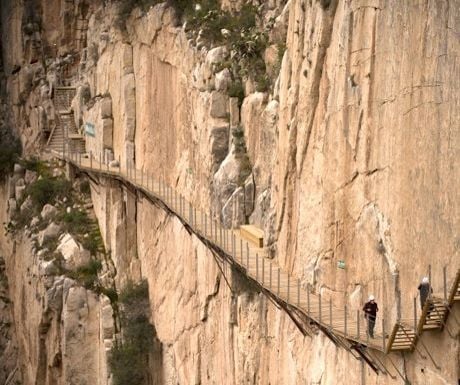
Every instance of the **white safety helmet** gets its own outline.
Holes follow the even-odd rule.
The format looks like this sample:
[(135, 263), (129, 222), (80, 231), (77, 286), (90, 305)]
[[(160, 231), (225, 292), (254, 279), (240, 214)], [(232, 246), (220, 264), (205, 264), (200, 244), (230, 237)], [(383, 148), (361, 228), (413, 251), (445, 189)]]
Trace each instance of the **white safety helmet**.
[(376, 298), (372, 295), (369, 296), (369, 301), (374, 301), (375, 299)]
[(429, 278), (427, 277), (423, 277), (422, 282), (422, 283), (426, 284), (429, 283)]

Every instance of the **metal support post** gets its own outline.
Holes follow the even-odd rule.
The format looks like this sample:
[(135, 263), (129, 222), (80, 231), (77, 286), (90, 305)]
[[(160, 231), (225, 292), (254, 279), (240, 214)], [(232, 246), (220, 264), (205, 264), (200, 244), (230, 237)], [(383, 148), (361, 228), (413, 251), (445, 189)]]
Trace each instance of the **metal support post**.
[(288, 273), (287, 278), (287, 302), (289, 302), (290, 286), (290, 276)]
[(359, 310), (357, 310), (357, 337), (359, 340), (360, 336), (360, 319)]
[(344, 310), (344, 334), (346, 338), (347, 336), (347, 306), (345, 303)]

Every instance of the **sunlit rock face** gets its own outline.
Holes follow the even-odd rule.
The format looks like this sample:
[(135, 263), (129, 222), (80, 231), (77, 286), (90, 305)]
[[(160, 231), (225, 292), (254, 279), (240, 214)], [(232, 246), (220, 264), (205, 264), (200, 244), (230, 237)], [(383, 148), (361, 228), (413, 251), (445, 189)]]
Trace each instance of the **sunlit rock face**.
[[(147, 174), (161, 178), (192, 202), (229, 227), (248, 222), (263, 228), (270, 256), (293, 275), (339, 305), (359, 310), (370, 293), (375, 295), (380, 308), (378, 323), (384, 318), (389, 328), (399, 318), (411, 318), (418, 284), (431, 263), (434, 292), (442, 293), (442, 268), (446, 266), (449, 285), (459, 265), (459, 190), (458, 165), (460, 142), (458, 122), (460, 78), (458, 69), (460, 4), (457, 0), (421, 3), (381, 0), (326, 1), (302, 0), (254, 2), (261, 10), (260, 27), (271, 25), (264, 59), (273, 79), (269, 89), (262, 92), (250, 78), (242, 78), (243, 99), (231, 93), (234, 80), (222, 65), (234, 57), (228, 47), (207, 47), (203, 39), (189, 35), (172, 8), (162, 4), (131, 12), (122, 31), (117, 24), (117, 5), (100, 2), (36, 2), (4, 1), (1, 6), (4, 85), (8, 96), (1, 102), (11, 124), (18, 129), (27, 153), (36, 152), (56, 123), (51, 91), (63, 78), (78, 89), (72, 104), (76, 125), (82, 132), (87, 122), (94, 126), (95, 136), (86, 136), (86, 150), (98, 159), (119, 161), (122, 170), (133, 166)], [(152, 358), (152, 381), (156, 384), (400, 384), (402, 380), (387, 358), (377, 355), (395, 377), (378, 375), (319, 332), (305, 338), (283, 310), (279, 310), (238, 273), (216, 263), (210, 250), (184, 227), (181, 222), (144, 197), (117, 182), (104, 179), (91, 186), (94, 207), (118, 288), (146, 277), (149, 284), (151, 316), (161, 347)], [(24, 278), (40, 270), (32, 252), (15, 248), (2, 234), (0, 249), (4, 256), (18, 344), (23, 381), (47, 378), (46, 383), (109, 383), (105, 351), (110, 348), (109, 335), (95, 329), (111, 330), (108, 300), (61, 281), (51, 283), (58, 306), (44, 344), (39, 327), (48, 296), (41, 278)], [(412, 384), (455, 384), (458, 379), (459, 352), (458, 326), (450, 316), (445, 332), (425, 332), (422, 337), (436, 364), (416, 353), (390, 356), (397, 368)], [(23, 191), (23, 181), (16, 180), (4, 193), (1, 209), (6, 214), (8, 200)], [(75, 20), (88, 19), (85, 44), (81, 45)], [(242, 1), (224, 0), (221, 7), (230, 10), (240, 9)], [(42, 62), (32, 41), (40, 41), (49, 62)], [(286, 44), (279, 57), (277, 40)], [(56, 321), (60, 316), (65, 322), (64, 330)], [(460, 320), (457, 304), (451, 312)]]

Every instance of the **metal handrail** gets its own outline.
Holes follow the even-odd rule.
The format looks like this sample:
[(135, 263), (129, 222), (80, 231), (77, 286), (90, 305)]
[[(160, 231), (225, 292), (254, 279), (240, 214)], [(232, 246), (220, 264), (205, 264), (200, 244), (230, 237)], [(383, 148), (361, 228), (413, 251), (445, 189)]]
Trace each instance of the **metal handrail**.
[[(321, 294), (310, 290), (311, 286), (303, 287), (298, 279), (294, 279), (271, 260), (265, 258), (258, 249), (250, 247), (248, 242), (240, 239), (240, 244), (247, 247), (240, 247), (236, 241), (239, 236), (236, 229), (229, 229), (224, 227), (204, 211), (194, 208), (191, 202), (179, 193), (167, 183), (154, 177), (154, 176), (127, 164), (124, 170), (120, 162), (117, 169), (110, 168), (108, 164), (102, 165), (102, 157), (97, 161), (90, 152), (89, 166), (82, 164), (81, 156), (69, 160), (82, 169), (99, 172), (127, 181), (145, 193), (152, 195), (158, 199), (196, 234), (203, 240), (214, 245), (225, 254), (231, 258), (232, 262), (252, 280), (267, 292), (276, 297), (283, 303), (300, 311), (307, 317), (321, 327), (323, 331), (328, 330), (338, 336), (386, 353), (391, 352), (392, 345), (396, 340), (398, 332), (404, 336), (411, 348), (415, 346), (419, 334), (417, 328), (404, 325), (405, 321), (412, 318), (402, 318), (394, 325), (390, 337), (385, 333), (385, 319), (381, 316), (382, 324), (376, 322), (375, 336), (382, 339), (381, 345), (375, 341), (371, 341), (364, 331), (366, 327), (364, 319), (364, 313), (361, 309), (347, 310), (346, 305), (343, 311), (334, 305), (330, 299), (323, 299)], [(418, 301), (416, 296), (413, 301)]]

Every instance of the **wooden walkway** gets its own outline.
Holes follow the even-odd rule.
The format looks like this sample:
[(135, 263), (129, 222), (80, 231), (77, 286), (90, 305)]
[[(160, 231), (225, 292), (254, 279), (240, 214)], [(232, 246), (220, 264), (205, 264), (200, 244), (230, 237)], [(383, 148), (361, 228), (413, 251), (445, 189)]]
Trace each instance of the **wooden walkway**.
[[(421, 333), (428, 329), (433, 329), (433, 322), (427, 315), (428, 304), (419, 318), (415, 317), (411, 320), (401, 320), (392, 325), (387, 325), (384, 317), (378, 317), (373, 339), (368, 336), (366, 322), (362, 311), (338, 307), (328, 299), (300, 284), (300, 280), (283, 271), (274, 260), (266, 258), (266, 249), (256, 247), (241, 237), (238, 229), (227, 229), (206, 213), (196, 208), (183, 196), (173, 188), (152, 175), (133, 168), (110, 167), (89, 156), (76, 153), (69, 155), (53, 152), (57, 157), (67, 160), (79, 170), (121, 180), (147, 195), (162, 202), (169, 210), (192, 229), (195, 234), (227, 255), (236, 266), (273, 298), (287, 307), (302, 314), (309, 323), (317, 326), (332, 339), (345, 342), (347, 346), (373, 349), (387, 354), (394, 351), (410, 351), (414, 349)], [(447, 300), (434, 299), (442, 313), (434, 328), (442, 329), (446, 324), (446, 320), (455, 301), (460, 301), (460, 269), (457, 269)]]

